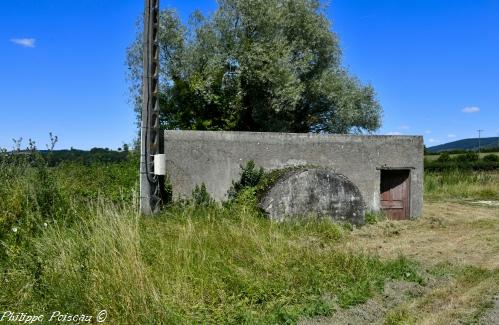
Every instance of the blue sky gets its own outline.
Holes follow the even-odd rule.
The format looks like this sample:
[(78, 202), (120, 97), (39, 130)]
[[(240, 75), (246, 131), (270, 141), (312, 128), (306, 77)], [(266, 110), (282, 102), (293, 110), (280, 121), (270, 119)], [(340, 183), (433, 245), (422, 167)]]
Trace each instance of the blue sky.
[[(379, 134), (421, 134), (428, 146), (468, 137), (475, 137), (478, 129), (485, 129), (483, 136), (497, 136), (499, 132), (499, 0), (404, 0), (333, 0), (327, 10), (328, 17), (333, 21), (333, 30), (339, 35), (343, 52), (344, 65), (363, 81), (373, 83), (384, 110), (384, 122)], [(134, 38), (136, 21), (142, 10), (143, 0), (19, 0), (0, 3), (0, 147), (12, 147), (12, 138), (34, 139), (41, 148), (48, 142), (48, 133), (52, 132), (60, 138), (57, 148), (76, 148), (107, 147), (115, 149), (132, 141), (136, 133), (135, 118), (127, 93), (125, 58), (126, 47)], [(201, 1), (161, 0), (162, 7), (176, 7), (184, 21), (196, 7), (207, 13), (217, 8), (215, 0)]]

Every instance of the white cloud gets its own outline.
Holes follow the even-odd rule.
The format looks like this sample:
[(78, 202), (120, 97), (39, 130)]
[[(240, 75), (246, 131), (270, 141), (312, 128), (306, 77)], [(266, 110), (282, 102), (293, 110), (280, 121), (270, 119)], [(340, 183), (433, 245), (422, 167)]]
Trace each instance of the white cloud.
[(395, 131), (396, 132), (388, 132), (387, 135), (402, 135), (403, 133)]
[(431, 138), (429, 139), (429, 143), (434, 143), (437, 141), (435, 139)]
[(425, 130), (426, 135), (427, 134), (431, 134), (433, 132), (430, 130)]
[(406, 130), (410, 129), (410, 126), (409, 125), (402, 125), (398, 128), (402, 130)]
[(448, 138), (454, 138), (457, 136), (454, 134), (448, 134)]
[(475, 113), (480, 112), (480, 108), (476, 106), (469, 106), (464, 108), (463, 107), (462, 112), (467, 113)]
[(33, 48), (35, 47), (36, 39), (32, 38), (14, 38), (10, 40), (13, 43), (19, 45), (23, 47), (29, 48)]

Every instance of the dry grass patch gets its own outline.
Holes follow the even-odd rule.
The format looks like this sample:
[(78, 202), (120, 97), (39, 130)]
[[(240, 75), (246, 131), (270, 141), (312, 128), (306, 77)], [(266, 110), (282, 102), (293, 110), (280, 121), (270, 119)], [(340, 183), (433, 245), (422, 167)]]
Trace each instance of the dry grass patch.
[(377, 255), (383, 258), (391, 258), (401, 255), (414, 259), (428, 266), (447, 261), (454, 264), (471, 265), (491, 270), (499, 268), (499, 208), (490, 207), (464, 203), (448, 202), (428, 202), (425, 204), (424, 215), (417, 221), (384, 221), (355, 230), (338, 245), (343, 249), (351, 249)]
[(306, 322), (306, 324), (482, 324), (490, 325), (497, 323), (495, 305), (491, 302), (494, 295), (499, 295), (499, 208), (470, 202), (426, 202), (424, 214), (420, 219), (412, 221), (383, 221), (354, 230), (341, 241), (336, 244), (337, 250), (347, 250), (377, 256), (383, 259), (390, 259), (402, 255), (419, 262), (426, 273), (423, 287), (412, 283), (412, 289), (408, 291), (397, 287), (398, 299), (393, 299), (393, 290), (386, 286), (383, 293), (371, 299), (365, 304), (345, 310), (340, 310), (330, 318), (324, 318)]
[[(444, 264), (436, 266), (432, 271), (439, 273), (437, 276), (444, 277), (450, 276), (449, 281), (440, 281), (436, 286), (428, 289), (426, 294), (410, 301), (395, 308), (387, 314), (386, 319), (390, 319), (394, 315), (398, 315), (402, 311), (417, 324), (441, 324), (443, 325), (457, 323), (466, 324), (489, 324), (480, 322), (480, 321), (487, 308), (484, 308), (492, 297), (499, 291), (499, 271), (489, 271), (472, 267), (459, 268)], [(440, 274), (442, 268), (445, 269)]]

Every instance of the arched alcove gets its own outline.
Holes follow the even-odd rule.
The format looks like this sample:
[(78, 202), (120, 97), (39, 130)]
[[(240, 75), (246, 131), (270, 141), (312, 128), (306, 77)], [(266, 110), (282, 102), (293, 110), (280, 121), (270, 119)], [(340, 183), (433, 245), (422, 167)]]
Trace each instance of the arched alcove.
[(285, 172), (265, 191), (260, 200), (260, 206), (273, 220), (282, 221), (288, 218), (309, 216), (328, 217), (338, 221), (344, 221), (356, 224), (363, 224), (365, 215), (365, 205), (360, 191), (357, 186), (344, 176), (327, 169), (319, 168), (304, 168)]

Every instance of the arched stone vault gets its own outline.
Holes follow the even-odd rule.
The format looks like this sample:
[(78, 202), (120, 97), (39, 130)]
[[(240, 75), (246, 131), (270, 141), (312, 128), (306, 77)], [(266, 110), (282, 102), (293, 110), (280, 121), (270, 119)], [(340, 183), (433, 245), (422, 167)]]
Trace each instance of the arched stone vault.
[(332, 218), (337, 221), (344, 221), (356, 224), (364, 224), (365, 204), (360, 191), (348, 178), (331, 170), (322, 168), (303, 168), (288, 171), (279, 177), (265, 192), (260, 199), (260, 206), (273, 220), (282, 221), (290, 218), (312, 216)]

